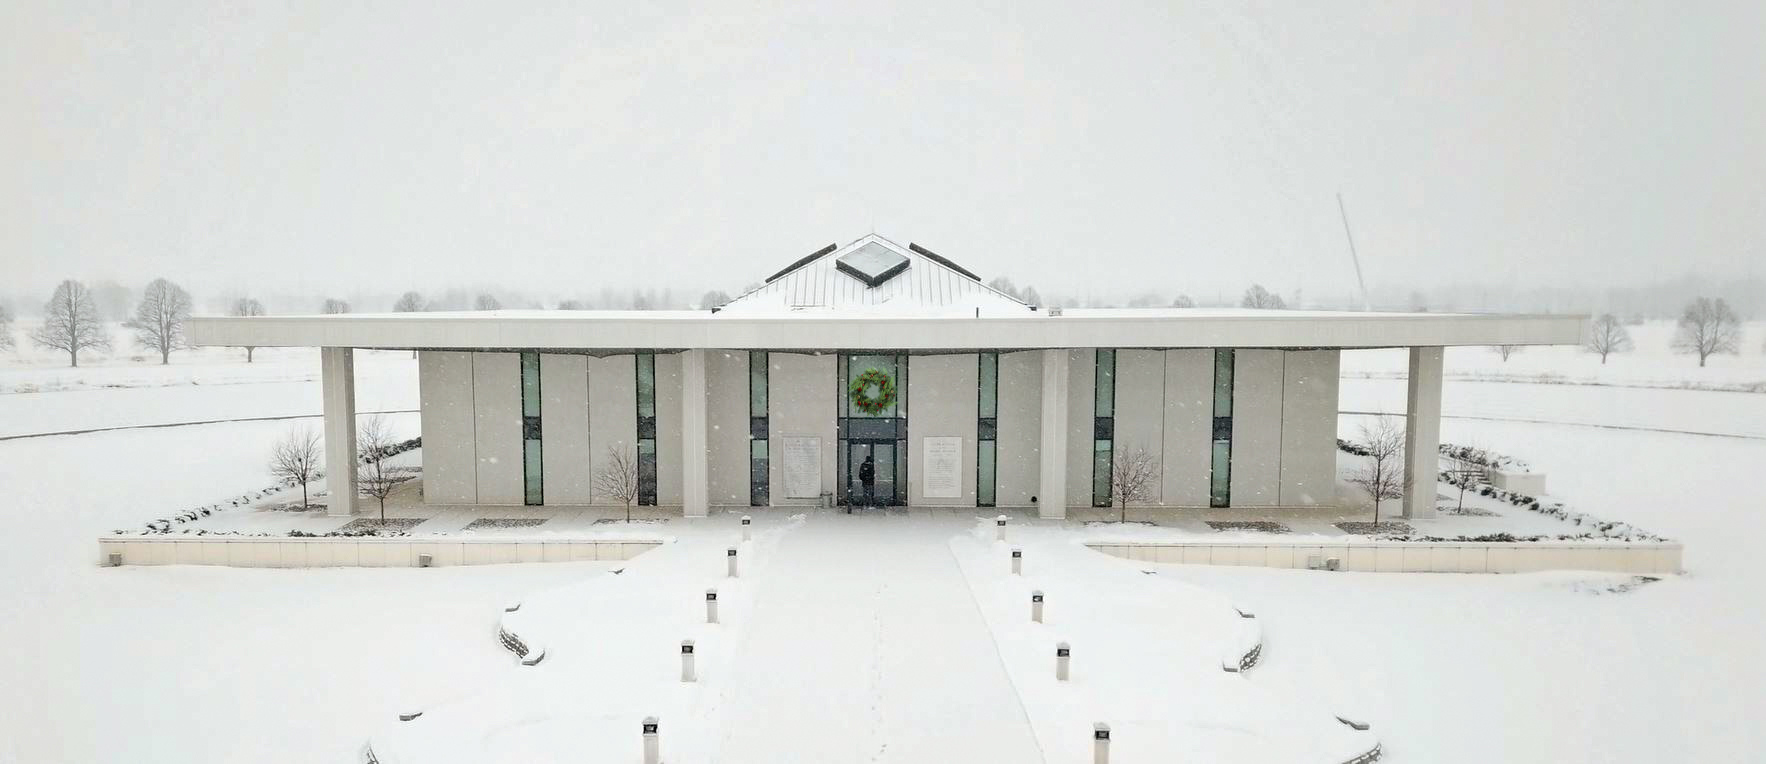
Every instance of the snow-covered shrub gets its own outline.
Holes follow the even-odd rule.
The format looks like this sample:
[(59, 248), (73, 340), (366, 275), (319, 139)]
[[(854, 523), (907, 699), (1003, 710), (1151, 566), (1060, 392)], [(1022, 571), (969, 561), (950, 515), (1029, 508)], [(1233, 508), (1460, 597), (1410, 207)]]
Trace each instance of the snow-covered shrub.
[[(190, 522), (222, 510), (221, 504), (217, 503), (184, 511), (146, 523), (144, 534), (161, 534), (170, 533), (173, 526)], [(228, 500), (228, 508), (250, 506), (255, 502), (295, 487), (293, 483), (283, 480), (255, 492), (239, 495)], [(378, 454), (379, 458), (392, 457), (421, 447), (421, 437), (415, 437), (392, 445), (384, 449)], [(358, 454), (359, 461), (366, 463), (374, 454)], [(324, 473), (315, 474), (315, 480), (323, 479)]]

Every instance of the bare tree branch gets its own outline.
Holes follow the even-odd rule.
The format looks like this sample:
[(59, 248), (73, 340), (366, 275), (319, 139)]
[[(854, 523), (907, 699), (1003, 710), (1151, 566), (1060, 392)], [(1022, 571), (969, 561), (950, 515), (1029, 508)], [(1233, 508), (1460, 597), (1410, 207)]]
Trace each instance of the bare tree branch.
[(607, 450), (607, 459), (594, 476), (594, 488), (597, 493), (619, 500), (624, 504), (627, 522), (631, 522), (631, 508), (639, 496), (639, 487), (637, 458), (631, 449), (610, 445)]
[(1590, 337), (1586, 346), (1588, 350), (1599, 354), (1604, 366), (1610, 353), (1630, 351), (1634, 346), (1628, 330), (1620, 319), (1608, 312), (1592, 321)]
[(1284, 300), (1277, 294), (1271, 292), (1261, 285), (1254, 283), (1244, 294), (1241, 300), (1241, 307), (1257, 309), (1283, 309), (1287, 307)]
[[(1405, 440), (1405, 429), (1396, 423), (1392, 417), (1380, 416), (1372, 426), (1364, 424), (1360, 429), (1362, 444), (1367, 453), (1368, 463), (1352, 474), (1348, 481), (1364, 490), (1373, 500), (1374, 522), (1379, 522), (1380, 501), (1401, 498), (1405, 488), (1402, 462)], [(1434, 475), (1418, 476), (1418, 482), (1434, 480)]]
[(1151, 498), (1153, 485), (1158, 481), (1160, 474), (1159, 460), (1142, 447), (1137, 446), (1131, 451), (1117, 449), (1113, 455), (1111, 470), (1111, 492), (1120, 512), (1119, 521), (1126, 522), (1126, 508), (1129, 503), (1143, 503)]
[(110, 350), (110, 340), (99, 320), (91, 292), (83, 283), (73, 280), (65, 280), (58, 285), (50, 300), (45, 304), (43, 324), (31, 333), (33, 342), (40, 347), (69, 353), (71, 367), (77, 367), (80, 350)]
[(386, 501), (401, 483), (411, 480), (413, 476), (397, 469), (386, 463), (396, 442), (389, 427), (381, 415), (373, 415), (361, 420), (358, 429), (358, 445), (362, 460), (357, 466), (357, 485), (360, 494), (377, 500), (380, 508), (380, 520), (384, 525), (385, 519)]
[(123, 325), (134, 330), (136, 341), (143, 347), (160, 352), (163, 365), (168, 364), (170, 351), (188, 346), (183, 331), (190, 314), (191, 300), (189, 293), (180, 286), (163, 278), (157, 278), (148, 284), (136, 309), (134, 318)]
[[(253, 298), (246, 297), (236, 300), (232, 307), (231, 312), (233, 316), (243, 317), (260, 316), (265, 315), (265, 311), (261, 303)], [(252, 363), (255, 347), (246, 346), (248, 363)]]
[(1679, 352), (1696, 354), (1699, 359), (1699, 367), (1704, 367), (1709, 356), (1718, 353), (1737, 354), (1739, 350), (1741, 331), (1739, 318), (1724, 299), (1700, 297), (1686, 306), (1678, 323), (1677, 332), (1671, 343), (1671, 347)]
[(309, 427), (303, 426), (289, 431), (285, 437), (273, 447), (269, 467), (272, 475), (291, 484), (298, 484), (302, 493), (301, 509), (307, 509), (310, 505), (308, 483), (318, 476), (321, 455), (319, 436)]

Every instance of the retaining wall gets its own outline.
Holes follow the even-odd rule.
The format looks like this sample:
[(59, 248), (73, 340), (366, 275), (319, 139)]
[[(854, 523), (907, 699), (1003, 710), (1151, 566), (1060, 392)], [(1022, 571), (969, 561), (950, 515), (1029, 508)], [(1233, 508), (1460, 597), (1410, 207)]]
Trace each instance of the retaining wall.
[(1250, 566), (1305, 569), (1311, 556), (1339, 558), (1342, 570), (1368, 572), (1522, 573), (1549, 570), (1585, 570), (1640, 574), (1677, 574), (1681, 572), (1683, 545), (1675, 542), (1522, 542), (1500, 543), (1451, 542), (1364, 542), (1333, 544), (1281, 543), (1252, 544), (1209, 542), (1104, 542), (1086, 543), (1092, 549), (1118, 557), (1149, 562)]
[(290, 568), (313, 567), (417, 567), (419, 554), (429, 554), (435, 567), (488, 564), (626, 560), (662, 545), (661, 540), (529, 540), (342, 537), (297, 538), (293, 537), (233, 537), (165, 535), (103, 537), (99, 539), (99, 564), (108, 565), (111, 553), (121, 553), (123, 565), (167, 565), (176, 564)]

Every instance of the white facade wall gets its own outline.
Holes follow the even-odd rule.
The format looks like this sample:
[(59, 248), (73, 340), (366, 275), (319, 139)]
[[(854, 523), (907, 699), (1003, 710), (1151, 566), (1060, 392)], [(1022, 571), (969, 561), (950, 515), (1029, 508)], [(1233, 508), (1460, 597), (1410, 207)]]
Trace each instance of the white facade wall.
[(1280, 503), (1280, 462), (1282, 431), (1283, 350), (1238, 349), (1235, 354), (1232, 415), (1233, 419), (1230, 487), (1231, 505), (1244, 507), (1275, 506)]
[[(656, 444), (658, 459), (657, 490), (657, 506), (682, 506), (682, 397), (683, 393), (682, 356), (678, 353), (658, 353), (655, 357)], [(634, 417), (635, 413), (635, 384), (634, 380)]]
[(748, 351), (707, 351), (707, 390), (708, 501), (711, 506), (739, 507), (748, 505), (750, 493), (749, 452), (749, 416), (750, 372)]
[[(1165, 352), (1158, 350), (1125, 350), (1116, 351), (1114, 439), (1113, 446), (1115, 454), (1131, 454), (1137, 449), (1143, 449), (1158, 463), (1163, 461), (1164, 451), (1163, 415), (1167, 390)], [(1163, 482), (1156, 482), (1150, 488), (1150, 494), (1144, 504), (1163, 504)]]
[(1096, 363), (1096, 352), (1092, 349), (1068, 350), (1069, 371), (1067, 441), (1067, 506), (1084, 508), (1092, 506), (1093, 486), (1093, 470)]
[(1165, 394), (1162, 419), (1161, 502), (1169, 506), (1204, 507), (1209, 506), (1212, 434), (1214, 351), (1210, 349), (1180, 349), (1165, 351)]
[(520, 357), (517, 352), (474, 353), (473, 363), (474, 383), (473, 391), (476, 441), (478, 505), (523, 505), (525, 496), (523, 477), (521, 424)]
[[(978, 355), (970, 354), (910, 356), (908, 380), (908, 502), (914, 506), (975, 506), (977, 473)], [(962, 438), (960, 474), (962, 487), (961, 496), (954, 498), (927, 498), (923, 492), (924, 438), (953, 435)]]
[(1031, 507), (1031, 497), (1038, 495), (1040, 488), (1040, 440), (1041, 428), (1042, 350), (999, 354), (998, 371), (998, 417), (996, 437), (996, 505), (1002, 507), (1014, 506)]
[(541, 354), (540, 363), (543, 480), (542, 490), (544, 505), (588, 505), (592, 499), (593, 478), (590, 467), (591, 454), (588, 356), (576, 354)]
[(820, 438), (822, 462), (821, 479), (824, 492), (834, 492), (837, 475), (836, 471), (838, 390), (836, 356), (832, 354), (808, 354), (773, 352), (769, 354), (769, 409), (771, 458), (769, 464), (771, 503), (776, 506), (799, 505), (815, 505), (817, 498), (787, 498), (782, 469), (782, 436), (812, 436)]
[(1340, 352), (1335, 350), (1284, 351), (1284, 381), (1280, 473), (1280, 504), (1284, 506), (1307, 506), (1332, 503), (1335, 499), (1337, 453), (1336, 440), (1339, 399)]
[(477, 504), (477, 489), (473, 354), (468, 352), (422, 351), (419, 355), (420, 408), (423, 464), (422, 480), (424, 502), (436, 504)]
[[(1231, 505), (1241, 507), (1326, 505), (1334, 500), (1339, 354), (1336, 350), (1293, 351), (1241, 349), (1236, 353)], [(523, 497), (518, 353), (421, 352), (425, 501), (437, 504), (521, 505)], [(1115, 381), (1115, 447), (1120, 453), (1143, 446), (1157, 458), (1162, 474), (1148, 504), (1198, 508), (1208, 504), (1214, 350), (1208, 349), (1150, 350), (1118, 350)], [(618, 504), (593, 493), (593, 476), (606, 462), (606, 447), (636, 448), (635, 356), (541, 355), (546, 505)], [(911, 356), (907, 395), (909, 409), (908, 498), (913, 505), (973, 506), (976, 493), (977, 355), (961, 354)], [(835, 354), (770, 353), (770, 488), (774, 505), (814, 504), (815, 500), (785, 497), (780, 453), (783, 435), (810, 435), (821, 439), (823, 491), (835, 491), (838, 395)], [(996, 504), (1027, 507), (1040, 490), (1042, 350), (1000, 354)], [(708, 494), (712, 505), (739, 507), (748, 504), (748, 351), (707, 352)], [(1067, 506), (1091, 506), (1095, 350), (1063, 351), (1070, 377), (1066, 423)], [(677, 507), (682, 499), (681, 357), (657, 354), (658, 504)], [(929, 500), (923, 493), (924, 438), (935, 436), (962, 437), (962, 498)]]
[[(588, 357), (590, 416), (591, 474), (597, 474), (607, 465), (609, 446), (620, 449), (636, 460), (636, 383), (635, 356), (627, 354), (602, 357)], [(595, 505), (623, 505), (620, 500), (596, 492), (592, 500)]]

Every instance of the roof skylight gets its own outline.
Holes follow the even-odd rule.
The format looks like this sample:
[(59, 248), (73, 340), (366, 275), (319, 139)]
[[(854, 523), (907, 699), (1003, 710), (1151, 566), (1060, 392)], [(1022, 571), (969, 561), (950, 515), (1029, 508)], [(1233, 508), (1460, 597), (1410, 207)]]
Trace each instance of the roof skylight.
[(875, 242), (870, 242), (838, 258), (836, 262), (837, 269), (862, 281), (869, 287), (879, 286), (906, 269), (910, 263), (909, 259), (887, 247)]

